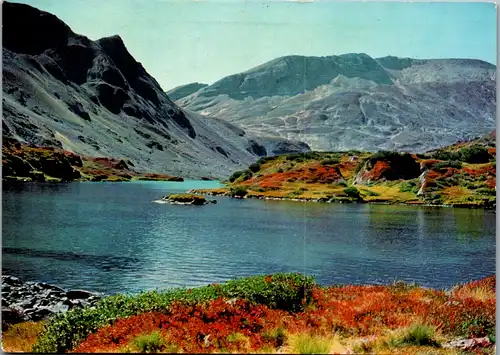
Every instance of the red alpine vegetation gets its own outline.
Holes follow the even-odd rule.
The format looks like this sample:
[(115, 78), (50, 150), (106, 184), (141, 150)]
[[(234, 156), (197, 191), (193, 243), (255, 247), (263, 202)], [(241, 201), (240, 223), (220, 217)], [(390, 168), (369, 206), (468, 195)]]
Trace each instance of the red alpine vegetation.
[[(300, 312), (289, 312), (252, 304), (244, 300), (229, 300), (220, 299), (197, 305), (172, 304), (166, 313), (151, 312), (119, 320), (112, 325), (104, 327), (87, 337), (74, 351), (79, 353), (94, 352), (119, 352), (137, 336), (159, 331), (165, 341), (178, 347), (179, 351), (201, 353), (225, 351), (236, 352), (258, 351), (264, 347), (276, 348), (283, 339), (278, 340), (277, 330), (283, 329), (287, 335), (311, 333), (321, 336), (331, 336), (332, 332), (344, 338), (353, 338), (382, 335), (389, 330), (401, 329), (420, 322), (433, 326), (441, 333), (453, 337), (459, 334), (470, 337), (483, 337), (495, 330), (496, 301), (495, 290), (496, 276), (487, 278), (457, 287), (450, 292), (421, 288), (398, 283), (391, 286), (344, 286), (323, 288), (315, 287), (312, 291), (312, 301)], [(272, 282), (272, 276), (267, 276), (265, 282)]]

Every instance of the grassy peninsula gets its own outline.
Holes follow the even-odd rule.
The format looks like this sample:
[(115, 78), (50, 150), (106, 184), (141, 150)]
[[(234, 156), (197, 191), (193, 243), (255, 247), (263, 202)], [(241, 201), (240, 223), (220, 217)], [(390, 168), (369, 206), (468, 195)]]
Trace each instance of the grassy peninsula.
[(454, 145), (422, 154), (401, 153), (389, 151), (373, 153), (359, 151), (337, 152), (312, 152), (261, 158), (246, 170), (236, 172), (228, 179), (226, 188), (211, 190), (197, 190), (192, 192), (235, 197), (296, 200), (326, 202), (356, 202), (431, 205), (445, 205), (457, 207), (471, 207), (492, 208), (496, 207), (496, 151), (495, 142), (496, 132), (488, 136), (467, 142), (460, 142)]

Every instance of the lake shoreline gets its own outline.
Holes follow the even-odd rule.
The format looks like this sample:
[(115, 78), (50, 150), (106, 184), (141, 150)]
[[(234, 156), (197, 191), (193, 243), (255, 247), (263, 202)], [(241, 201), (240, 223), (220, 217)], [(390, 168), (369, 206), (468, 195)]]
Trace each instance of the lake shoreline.
[[(137, 297), (145, 293), (166, 293), (179, 291), (186, 292), (195, 289), (201, 289), (220, 284), (207, 281), (205, 286), (187, 287), (174, 287), (151, 290), (143, 290), (135, 292), (128, 292), (106, 293), (93, 291), (85, 289), (65, 289), (50, 283), (32, 280), (26, 281), (11, 275), (2, 274), (2, 318), (16, 322), (35, 321), (46, 320), (54, 315), (64, 313), (72, 309), (95, 307), (100, 300), (107, 297), (115, 297), (124, 296)], [(417, 283), (400, 280), (384, 283), (334, 283), (326, 285), (322, 284), (316, 284), (322, 288), (365, 287), (388, 288), (393, 287), (404, 288), (418, 288), (423, 290), (443, 292), (448, 295), (455, 289), (464, 285), (477, 283), (483, 280), (497, 276), (493, 274), (464, 282), (458, 282), (449, 287), (444, 288), (423, 286)], [(248, 278), (259, 278), (263, 275), (253, 275), (255, 276), (233, 278), (220, 283), (224, 284)], [(265, 277), (273, 277), (272, 273)], [(314, 278), (312, 275), (304, 277)]]
[(229, 189), (224, 189), (225, 191), (220, 191), (223, 189), (192, 189), (187, 192), (189, 193), (203, 195), (227, 197), (237, 199), (253, 199), (269, 201), (286, 201), (299, 202), (320, 203), (343, 204), (364, 204), (379, 205), (423, 207), (447, 208), (470, 209), (482, 209), (492, 211), (496, 211), (496, 206), (486, 206), (474, 204), (430, 204), (422, 201), (414, 202), (402, 202), (354, 200), (337, 200), (322, 198), (296, 198), (271, 196), (253, 195), (247, 194), (244, 196), (231, 196), (229, 193)]

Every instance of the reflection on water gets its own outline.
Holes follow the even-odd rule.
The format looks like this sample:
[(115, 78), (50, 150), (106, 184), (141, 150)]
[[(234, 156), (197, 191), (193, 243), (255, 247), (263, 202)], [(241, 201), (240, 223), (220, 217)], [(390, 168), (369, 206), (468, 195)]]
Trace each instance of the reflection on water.
[(368, 205), (321, 204), (280, 201), (240, 200), (218, 197), (218, 204), (203, 206), (179, 206), (151, 203), (166, 193), (185, 191), (190, 188), (219, 187), (215, 182), (182, 182), (84, 183), (60, 184), (21, 184), (3, 189), (3, 272), (28, 279), (49, 282), (68, 288), (84, 288), (109, 293), (181, 286), (197, 286), (241, 276), (274, 272), (297, 271), (312, 275), (322, 284), (343, 283), (387, 283), (397, 279), (416, 281), (426, 286), (445, 287), (495, 273), (495, 216), (492, 212), (480, 210)]

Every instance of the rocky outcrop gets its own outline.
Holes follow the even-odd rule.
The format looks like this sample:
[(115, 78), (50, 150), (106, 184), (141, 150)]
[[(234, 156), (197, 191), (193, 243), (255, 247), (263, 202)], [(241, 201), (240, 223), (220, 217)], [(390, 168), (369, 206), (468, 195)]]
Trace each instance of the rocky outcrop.
[(77, 166), (82, 167), (82, 161), (80, 157), (69, 152), (65, 153), (59, 150), (53, 148), (49, 149), (38, 149), (34, 147), (24, 150), (24, 145), (13, 145), (11, 141), (7, 141), (2, 148), (2, 160), (3, 178), (14, 177), (23, 177), (28, 178), (32, 181), (45, 181), (45, 175), (65, 182), (79, 179), (81, 176), (80, 172), (74, 168)]
[(165, 203), (177, 205), (199, 205), (214, 204), (218, 202), (215, 200), (208, 200), (204, 197), (199, 195), (193, 194), (175, 194), (162, 197), (162, 199), (153, 201), (153, 202), (158, 203)]
[(17, 277), (2, 275), (2, 327), (4, 328), (10, 324), (26, 321), (38, 321), (49, 317), (55, 314), (62, 313), (74, 308), (92, 307), (102, 298), (102, 294), (81, 290), (71, 290), (67, 291), (59, 287), (41, 282), (23, 282)]
[[(442, 348), (453, 348), (469, 352), (478, 349), (487, 348), (494, 344), (491, 341), (488, 337), (483, 337), (481, 338), (459, 339), (442, 344)], [(492, 352), (496, 354), (496, 351)]]
[(412, 155), (407, 153), (385, 152), (378, 152), (368, 159), (360, 163), (361, 167), (354, 180), (355, 184), (363, 184), (375, 181), (380, 181), (385, 180), (389, 181), (400, 180), (408, 180), (416, 178), (421, 174), (420, 165)]
[(101, 157), (82, 156), (57, 148), (26, 145), (5, 138), (2, 150), (2, 157), (3, 181), (12, 182), (45, 182), (98, 181), (108, 181), (112, 182), (129, 181), (133, 178), (139, 180), (176, 181), (184, 181), (183, 177), (178, 177), (165, 174), (148, 173), (144, 174), (139, 173), (131, 167), (135, 165), (129, 160)]
[(428, 171), (426, 170), (427, 171), (423, 171), (421, 175), (419, 177), (419, 191), (417, 192), (417, 196), (424, 196), (425, 192), (426, 184), (427, 183), (426, 178)]

